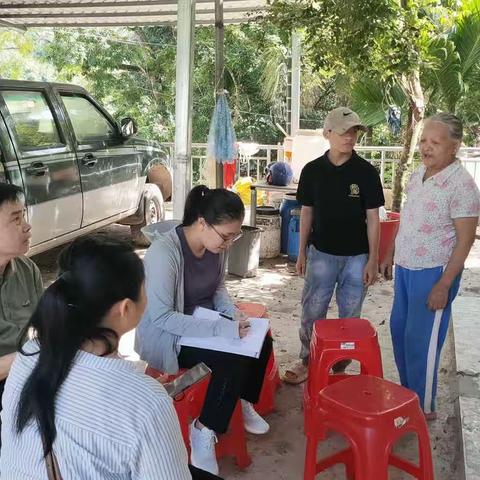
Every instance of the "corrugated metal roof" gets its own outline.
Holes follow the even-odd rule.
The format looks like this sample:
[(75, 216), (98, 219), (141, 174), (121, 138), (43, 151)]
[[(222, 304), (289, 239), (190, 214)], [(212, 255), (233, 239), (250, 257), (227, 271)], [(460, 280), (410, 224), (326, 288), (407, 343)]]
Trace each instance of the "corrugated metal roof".
[[(20, 28), (39, 27), (62, 27), (66, 26), (77, 27), (125, 26), (164, 24), (171, 24), (176, 22), (177, 12), (177, 0), (62, 0), (58, 1), (46, 0), (9, 0), (0, 2), (0, 26)], [(224, 0), (224, 23), (239, 23), (254, 19), (262, 16), (266, 9), (266, 0)], [(215, 24), (214, 0), (196, 0), (196, 24)]]

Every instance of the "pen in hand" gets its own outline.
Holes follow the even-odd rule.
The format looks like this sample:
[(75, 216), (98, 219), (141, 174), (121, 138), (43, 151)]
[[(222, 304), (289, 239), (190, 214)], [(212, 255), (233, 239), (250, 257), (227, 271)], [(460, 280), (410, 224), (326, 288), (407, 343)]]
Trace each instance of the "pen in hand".
[(247, 335), (250, 328), (250, 322), (247, 320), (243, 320), (239, 321), (239, 335), (241, 339)]
[[(240, 338), (241, 338), (245, 337), (248, 333), (250, 326), (250, 322), (247, 320), (240, 320), (239, 323), (239, 334)], [(233, 321), (235, 319), (225, 314), (219, 312), (219, 316), (226, 319)]]

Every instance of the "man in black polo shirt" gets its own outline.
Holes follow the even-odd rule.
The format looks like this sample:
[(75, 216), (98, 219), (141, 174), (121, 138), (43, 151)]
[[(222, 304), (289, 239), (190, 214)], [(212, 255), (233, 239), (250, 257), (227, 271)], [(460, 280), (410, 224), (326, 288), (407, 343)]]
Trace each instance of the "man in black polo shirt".
[[(300, 361), (284, 373), (283, 379), (289, 383), (300, 383), (306, 379), (311, 335), (314, 321), (325, 317), (335, 289), (340, 318), (359, 317), (367, 287), (376, 281), (378, 271), (379, 207), (384, 205), (384, 197), (379, 174), (373, 166), (355, 153), (354, 149), (359, 130), (364, 129), (357, 114), (348, 108), (340, 107), (330, 112), (325, 120), (324, 135), (330, 143), (330, 149), (324, 155), (309, 163), (302, 170), (296, 198), (302, 205), (300, 223), (300, 248), (296, 267), (298, 275), (306, 277), (302, 300), (302, 316), (300, 332), (301, 348)], [(334, 369), (337, 373), (343, 371), (350, 362), (339, 362)]]

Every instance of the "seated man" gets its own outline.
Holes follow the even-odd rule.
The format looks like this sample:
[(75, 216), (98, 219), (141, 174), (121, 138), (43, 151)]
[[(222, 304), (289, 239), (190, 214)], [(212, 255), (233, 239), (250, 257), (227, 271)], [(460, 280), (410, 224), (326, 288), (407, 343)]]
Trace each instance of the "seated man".
[(14, 358), (20, 333), (30, 318), (43, 291), (42, 279), (38, 267), (29, 259), (24, 256), (28, 251), (31, 234), (31, 228), (25, 219), (25, 208), (22, 190), (18, 187), (10, 184), (0, 183), (0, 409), (4, 385)]

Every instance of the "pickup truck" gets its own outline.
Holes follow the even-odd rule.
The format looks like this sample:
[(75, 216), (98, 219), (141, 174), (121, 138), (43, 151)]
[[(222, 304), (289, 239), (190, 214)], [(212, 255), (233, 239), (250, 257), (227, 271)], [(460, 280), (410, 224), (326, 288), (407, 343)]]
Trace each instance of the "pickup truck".
[(159, 185), (148, 182), (149, 171), (162, 164), (162, 151), (158, 145), (136, 137), (137, 128), (132, 118), (125, 118), (119, 123), (84, 89), (76, 85), (8, 80), (0, 80), (0, 181), (16, 184), (24, 190), (28, 220), (32, 227), (31, 256), (113, 223), (129, 224), (135, 241), (145, 244), (146, 240), (139, 230), (144, 226), (162, 220), (164, 215), (164, 200)]

